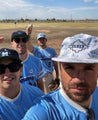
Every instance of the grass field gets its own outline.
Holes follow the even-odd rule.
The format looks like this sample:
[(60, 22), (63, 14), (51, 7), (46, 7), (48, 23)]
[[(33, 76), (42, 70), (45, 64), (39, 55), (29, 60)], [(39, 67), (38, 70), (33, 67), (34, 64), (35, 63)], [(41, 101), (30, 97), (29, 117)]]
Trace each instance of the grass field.
[[(62, 42), (66, 37), (76, 35), (74, 34), (84, 33), (96, 36), (98, 37), (98, 23), (40, 23), (35, 22), (34, 21), (33, 26), (32, 39), (33, 37), (32, 43), (33, 45), (37, 45), (36, 37), (39, 32), (42, 32), (46, 34), (47, 35), (48, 43), (47, 41), (48, 46), (55, 48), (55, 49), (59, 55), (59, 53), (60, 47)], [(11, 36), (12, 32), (19, 30), (24, 30), (25, 32), (25, 29), (28, 24), (29, 23), (17, 23), (15, 27), (14, 23), (0, 23), (0, 36), (4, 37), (5, 39), (5, 40), (1, 45), (0, 43), (0, 48), (4, 47), (8, 47), (11, 48), (10, 41)]]

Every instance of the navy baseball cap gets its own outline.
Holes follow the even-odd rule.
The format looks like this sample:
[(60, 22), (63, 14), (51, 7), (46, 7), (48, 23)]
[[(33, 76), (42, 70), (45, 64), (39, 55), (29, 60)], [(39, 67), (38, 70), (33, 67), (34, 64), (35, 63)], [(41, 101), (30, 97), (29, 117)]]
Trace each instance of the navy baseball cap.
[(41, 38), (46, 38), (46, 35), (43, 33), (39, 33), (37, 36), (37, 40)]
[(9, 58), (14, 60), (15, 61), (21, 62), (21, 60), (19, 58), (18, 52), (15, 50), (7, 48), (4, 48), (0, 49), (0, 59)]
[(63, 42), (62, 43), (60, 53), (61, 54), (57, 57), (52, 58), (52, 60), (60, 62), (76, 63), (98, 63), (98, 37), (93, 36), (86, 34), (80, 33), (82, 34), (73, 35), (75, 36), (65, 38)]
[(14, 38), (19, 37), (27, 37), (25, 38), (29, 39), (29, 35), (25, 34), (27, 33), (23, 31), (15, 31), (17, 32), (13, 32), (11, 37), (11, 41), (13, 41)]

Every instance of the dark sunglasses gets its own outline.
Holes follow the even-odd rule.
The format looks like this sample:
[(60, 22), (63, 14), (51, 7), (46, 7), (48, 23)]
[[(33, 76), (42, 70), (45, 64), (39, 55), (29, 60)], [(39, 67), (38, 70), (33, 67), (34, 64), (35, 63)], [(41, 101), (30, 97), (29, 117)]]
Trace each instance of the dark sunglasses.
[(14, 41), (17, 43), (21, 42), (20, 41), (21, 39), (23, 43), (25, 43), (29, 40), (25, 37), (21, 38), (16, 37), (18, 38), (14, 38)]
[(4, 74), (6, 69), (7, 68), (8, 68), (10, 72), (16, 72), (20, 69), (21, 65), (21, 63), (17, 62), (13, 62), (9, 64), (8, 65), (0, 64), (0, 74)]

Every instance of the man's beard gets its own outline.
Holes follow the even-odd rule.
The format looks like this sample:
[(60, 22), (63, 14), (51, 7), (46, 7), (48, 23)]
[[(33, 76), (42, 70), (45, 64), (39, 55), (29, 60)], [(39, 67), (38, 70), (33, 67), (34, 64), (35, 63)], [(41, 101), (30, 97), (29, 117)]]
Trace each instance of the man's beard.
[[(68, 86), (67, 88), (62, 85), (62, 86), (68, 97), (72, 99), (72, 100), (76, 102), (84, 102), (89, 99), (94, 90), (93, 90), (93, 88), (92, 89), (89, 88), (89, 85), (83, 83), (79, 83), (79, 84), (72, 84)], [(84, 88), (84, 89), (87, 89), (83, 92), (81, 93), (70, 91), (71, 88), (79, 89), (78, 88)], [(89, 90), (90, 89), (90, 90)]]
[(24, 52), (20, 53), (18, 54), (20, 55), (24, 55), (26, 53)]

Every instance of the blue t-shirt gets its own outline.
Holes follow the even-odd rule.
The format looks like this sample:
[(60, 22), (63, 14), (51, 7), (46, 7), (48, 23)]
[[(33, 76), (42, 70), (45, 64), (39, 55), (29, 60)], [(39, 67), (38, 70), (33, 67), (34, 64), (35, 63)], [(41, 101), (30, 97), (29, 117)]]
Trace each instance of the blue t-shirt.
[(35, 56), (41, 59), (42, 63), (44, 68), (45, 74), (52, 72), (53, 72), (54, 67), (53, 62), (51, 58), (58, 56), (57, 55), (56, 51), (52, 48), (48, 47), (45, 49), (41, 49), (40, 47), (34, 46), (34, 48), (32, 52)]
[(21, 91), (18, 97), (15, 101), (11, 102), (10, 102), (0, 95), (0, 120), (21, 120), (24, 116), (28, 109), (33, 105), (34, 105), (33, 101), (38, 97), (44, 95), (44, 93), (38, 88), (34, 86), (27, 85), (22, 85), (21, 90)]
[(44, 76), (45, 75), (43, 67), (41, 62), (39, 58), (35, 57), (37, 56), (28, 55), (28, 58), (24, 61), (23, 62), (23, 72), (21, 77), (20, 78), (20, 83), (25, 84), (36, 85), (36, 81), (42, 79)]
[[(62, 90), (57, 90), (42, 97), (42, 98), (39, 102), (39, 104), (35, 105), (36, 106), (30, 108), (30, 109), (22, 120), (87, 120), (87, 110), (74, 102), (69, 98), (68, 97), (64, 97), (64, 96), (68, 96), (66, 95), (63, 96), (64, 92), (61, 92), (64, 90), (60, 89)], [(96, 88), (96, 89), (92, 96), (92, 102), (90, 107), (92, 108), (95, 114), (95, 120), (98, 120), (98, 88)]]

